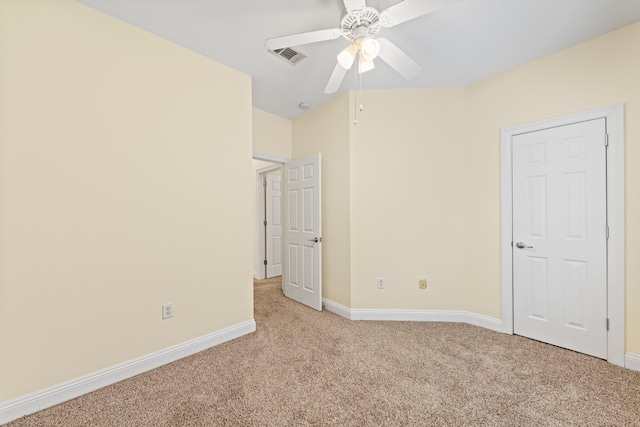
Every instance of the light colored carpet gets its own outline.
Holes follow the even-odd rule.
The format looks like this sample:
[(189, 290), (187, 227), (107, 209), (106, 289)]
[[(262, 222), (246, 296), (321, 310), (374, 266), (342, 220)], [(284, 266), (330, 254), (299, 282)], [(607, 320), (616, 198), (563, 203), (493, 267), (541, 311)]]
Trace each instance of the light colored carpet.
[(516, 336), (510, 336), (463, 324), (403, 322), (353, 322), (326, 311), (317, 312), (282, 296), (278, 279), (256, 282), (255, 292), (257, 332), (13, 422), (9, 426), (399, 426), (588, 426), (640, 426), (640, 373), (622, 369), (601, 360)]

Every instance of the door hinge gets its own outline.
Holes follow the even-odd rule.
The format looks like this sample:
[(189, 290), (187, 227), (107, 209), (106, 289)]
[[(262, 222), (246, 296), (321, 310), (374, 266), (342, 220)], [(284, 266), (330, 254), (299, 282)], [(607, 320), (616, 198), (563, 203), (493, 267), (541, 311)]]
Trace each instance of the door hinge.
[(608, 317), (606, 320), (606, 330), (609, 331), (610, 329), (610, 320)]
[(264, 260), (264, 264), (266, 267), (267, 263), (267, 260)]
[(609, 226), (606, 226), (606, 230), (605, 235), (606, 233), (606, 239), (609, 239), (610, 234), (609, 230)]
[(265, 221), (267, 220), (263, 221), (263, 225), (266, 226), (267, 226), (267, 221)]
[(609, 136), (610, 135), (606, 134), (605, 133), (604, 142), (605, 147), (608, 147), (609, 143)]

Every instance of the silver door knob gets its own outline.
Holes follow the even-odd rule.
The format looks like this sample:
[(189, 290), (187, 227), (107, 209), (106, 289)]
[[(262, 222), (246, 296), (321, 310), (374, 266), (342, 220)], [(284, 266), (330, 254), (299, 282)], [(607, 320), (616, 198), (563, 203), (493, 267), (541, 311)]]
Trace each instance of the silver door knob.
[(533, 248), (533, 246), (527, 246), (525, 243), (521, 242), (517, 242), (516, 245), (516, 247), (521, 249), (526, 248)]
[(321, 238), (316, 237), (312, 239), (309, 239), (307, 240), (315, 243), (321, 242)]

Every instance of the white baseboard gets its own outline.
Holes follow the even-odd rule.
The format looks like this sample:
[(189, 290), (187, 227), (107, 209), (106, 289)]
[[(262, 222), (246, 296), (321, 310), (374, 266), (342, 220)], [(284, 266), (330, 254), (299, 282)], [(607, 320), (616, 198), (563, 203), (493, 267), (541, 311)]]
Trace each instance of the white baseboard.
[(497, 332), (502, 332), (502, 320), (483, 315), (478, 314), (470, 312), (465, 312), (465, 322), (467, 323)]
[(351, 309), (327, 299), (323, 299), (323, 305), (329, 311), (351, 320), (401, 321), (445, 322), (450, 322), (467, 323), (495, 331), (501, 332), (502, 324), (501, 320), (482, 315), (464, 311), (440, 310), (405, 310), (383, 309)]
[(169, 363), (239, 337), (254, 332), (257, 326), (254, 319), (247, 321), (195, 339), (168, 348), (137, 359), (60, 384), (8, 401), (0, 402), (0, 425), (24, 416), (63, 402)]
[(626, 353), (625, 356), (625, 368), (636, 371), (640, 371), (640, 355), (638, 355), (630, 353)]
[(351, 320), (351, 310), (347, 307), (327, 299), (323, 298), (323, 308), (329, 311), (346, 318)]

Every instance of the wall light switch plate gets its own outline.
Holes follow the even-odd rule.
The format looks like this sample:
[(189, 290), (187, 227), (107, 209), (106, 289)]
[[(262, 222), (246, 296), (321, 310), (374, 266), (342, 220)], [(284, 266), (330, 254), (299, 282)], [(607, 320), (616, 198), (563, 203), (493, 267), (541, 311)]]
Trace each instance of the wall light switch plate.
[(423, 290), (427, 288), (427, 280), (425, 279), (420, 279), (419, 282), (419, 289), (423, 289)]

